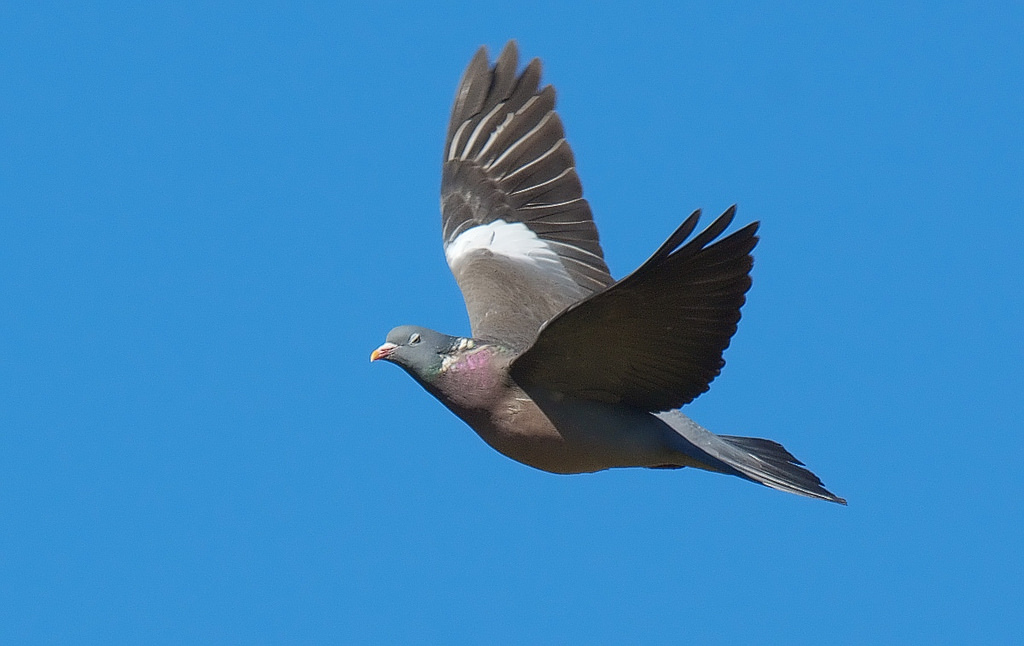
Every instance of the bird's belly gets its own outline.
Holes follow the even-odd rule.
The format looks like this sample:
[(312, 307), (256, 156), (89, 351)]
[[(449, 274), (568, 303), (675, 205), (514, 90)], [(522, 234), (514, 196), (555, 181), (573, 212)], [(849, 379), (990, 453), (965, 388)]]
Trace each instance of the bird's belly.
[(524, 395), (508, 398), (503, 405), (481, 416), (462, 416), (486, 443), (509, 458), (544, 471), (563, 474), (593, 472), (616, 467), (680, 465), (678, 453), (672, 449), (672, 440), (665, 432), (665, 425), (647, 413), (591, 402), (542, 402), (542, 406)]

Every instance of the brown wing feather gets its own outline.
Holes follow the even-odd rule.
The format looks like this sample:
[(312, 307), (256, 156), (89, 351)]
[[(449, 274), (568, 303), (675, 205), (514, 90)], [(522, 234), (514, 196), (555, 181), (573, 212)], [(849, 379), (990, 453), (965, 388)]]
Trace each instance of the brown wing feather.
[[(446, 253), (461, 234), (496, 221), (525, 226), (546, 250), (543, 255), (553, 262), (533, 262), (531, 254), (502, 256), (487, 249), (448, 259), (466, 300), (474, 335), (499, 340), (513, 347), (524, 348), (534, 339), (539, 326), (573, 303), (613, 283), (604, 259), (591, 213), (574, 166), (574, 159), (555, 108), (554, 87), (539, 88), (542, 64), (534, 58), (517, 77), (518, 52), (514, 41), (509, 42), (493, 66), (489, 66), (486, 48), (480, 48), (467, 67), (456, 94), (446, 140), (441, 192), (443, 234)], [(502, 275), (515, 284), (502, 288)]]

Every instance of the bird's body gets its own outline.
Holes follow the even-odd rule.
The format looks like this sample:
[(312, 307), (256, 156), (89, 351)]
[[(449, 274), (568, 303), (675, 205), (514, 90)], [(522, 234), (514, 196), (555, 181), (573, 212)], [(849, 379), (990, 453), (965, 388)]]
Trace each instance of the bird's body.
[(720, 239), (736, 212), (733, 207), (693, 238), (700, 211), (691, 215), (647, 262), (625, 278), (615, 282), (605, 265), (597, 234), (554, 105), (554, 89), (538, 89), (540, 62), (535, 59), (517, 76), (517, 48), (510, 42), (492, 68), (482, 48), (467, 68), (456, 96), (446, 144), (442, 186), (442, 217), (446, 259), (463, 293), (473, 328), (473, 337), (454, 337), (412, 325), (395, 328), (370, 358), (396, 362), (492, 447), (515, 461), (552, 473), (585, 473), (620, 467), (676, 468), (692, 467), (734, 475), (785, 491), (845, 504), (781, 445), (766, 439), (714, 435), (676, 410), (704, 392), (723, 366), (722, 354), (735, 330), (750, 281), (756, 222)]
[(592, 472), (615, 467), (675, 465), (686, 457), (673, 449), (673, 442), (679, 436), (649, 413), (586, 400), (567, 399), (539, 388), (528, 393), (509, 377), (508, 368), (515, 354), (495, 344), (480, 343), (470, 339), (455, 339), (455, 346), (465, 348), (443, 365), (431, 381), (421, 383), (466, 423), (490, 446), (511, 459), (548, 472), (565, 474)]

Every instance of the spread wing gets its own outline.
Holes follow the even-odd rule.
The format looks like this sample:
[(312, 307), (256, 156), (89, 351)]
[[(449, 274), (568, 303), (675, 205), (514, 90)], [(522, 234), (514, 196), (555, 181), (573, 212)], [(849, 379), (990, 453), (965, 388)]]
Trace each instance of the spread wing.
[(550, 86), (539, 89), (541, 63), (536, 58), (517, 76), (518, 55), (515, 41), (510, 41), (491, 68), (485, 47), (478, 50), (463, 75), (455, 98), (445, 146), (441, 193), (444, 247), (447, 260), (464, 296), (474, 336), (499, 342), (520, 350), (532, 343), (540, 327), (568, 306), (613, 284), (599, 244), (598, 234), (574, 167), (574, 159), (555, 108), (555, 90)]
[(731, 207), (700, 234), (683, 244), (698, 224), (699, 210), (689, 217), (649, 260), (626, 278), (566, 310), (543, 327), (533, 344), (511, 364), (511, 376), (524, 387), (537, 386), (574, 397), (629, 404), (652, 412), (679, 408), (707, 390), (724, 365), (722, 355), (736, 329), (745, 295), (751, 285), (752, 251), (757, 242), (755, 222), (711, 244), (731, 223), (736, 207)]

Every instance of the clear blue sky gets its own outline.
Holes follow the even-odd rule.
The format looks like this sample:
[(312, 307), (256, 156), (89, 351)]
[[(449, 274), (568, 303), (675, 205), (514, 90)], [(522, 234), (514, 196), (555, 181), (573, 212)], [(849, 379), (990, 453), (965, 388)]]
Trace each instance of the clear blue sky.
[[(1024, 196), (1024, 11), (1017, 3), (877, 3), (814, 7), (815, 3), (607, 5), (467, 2), (366, 8), (249, 2), (83, 5), (5, 2), (0, 19), (0, 643), (222, 643), (1019, 643), (1024, 640), (1024, 427), (1024, 289), (1021, 278)], [(851, 504), (846, 509), (702, 472), (626, 470), (566, 478), (532, 470), (500, 456), (394, 366), (368, 364), (368, 355), (393, 325), (414, 323), (457, 334), (469, 333), (464, 307), (440, 251), (439, 160), (450, 103), (461, 71), (479, 44), (496, 51), (510, 36), (545, 63), (614, 275), (630, 272), (697, 206), (717, 214), (736, 201), (739, 222), (762, 221), (752, 289), (723, 374), (687, 412), (714, 431), (780, 440)]]

